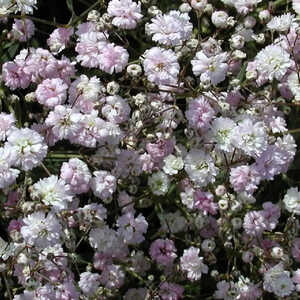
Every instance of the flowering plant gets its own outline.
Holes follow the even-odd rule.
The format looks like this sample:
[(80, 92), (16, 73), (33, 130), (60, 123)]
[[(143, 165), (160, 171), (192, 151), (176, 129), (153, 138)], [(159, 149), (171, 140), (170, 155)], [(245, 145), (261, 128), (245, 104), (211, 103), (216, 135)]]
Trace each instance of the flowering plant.
[(65, 0), (71, 17), (60, 24), (38, 14), (46, 4), (33, 0), (0, 0), (0, 20), (2, 29), (0, 52), (1, 73), (0, 88), (0, 200), (2, 235), (0, 246), (1, 299), (25, 300), (160, 299), (164, 300), (197, 299), (252, 300), (273, 297), (277, 299), (298, 299), (300, 290), (300, 223), (299, 159), (297, 154), (300, 96), (300, 1), (230, 0), (179, 0), (173, 1), (139, 0)]

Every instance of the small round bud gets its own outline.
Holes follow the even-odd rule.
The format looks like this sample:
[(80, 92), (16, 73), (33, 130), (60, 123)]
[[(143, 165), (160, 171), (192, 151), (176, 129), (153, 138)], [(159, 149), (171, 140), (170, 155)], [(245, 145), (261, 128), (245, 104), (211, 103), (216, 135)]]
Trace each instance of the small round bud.
[(245, 38), (242, 36), (238, 34), (236, 34), (232, 36), (230, 40), (230, 46), (234, 49), (240, 49), (244, 47), (245, 43)]
[(100, 17), (100, 13), (96, 10), (91, 10), (93, 11), (90, 11), (87, 17), (87, 21), (93, 22), (97, 22)]
[(232, 219), (231, 222), (231, 223), (233, 227), (233, 229), (237, 230), (241, 228), (242, 226), (242, 222), (241, 218), (236, 217)]
[(215, 249), (216, 245), (214, 241), (209, 239), (206, 239), (202, 242), (201, 247), (204, 252), (211, 252)]
[(258, 75), (257, 71), (253, 70), (254, 71), (247, 71), (246, 74), (246, 79), (248, 80), (252, 80), (256, 79)]
[(253, 260), (254, 256), (254, 254), (252, 252), (248, 251), (244, 251), (242, 255), (242, 259), (245, 263), (249, 263)]
[(229, 16), (228, 15), (225, 11), (217, 11), (213, 13), (211, 19), (213, 24), (218, 28), (225, 28), (229, 25), (227, 25), (227, 20)]
[(182, 3), (179, 8), (180, 12), (185, 13), (187, 13), (191, 11), (192, 10), (191, 6), (187, 3)]
[(220, 197), (224, 195), (226, 192), (226, 187), (223, 185), (218, 185), (216, 189), (215, 190), (216, 195)]
[(112, 81), (108, 83), (106, 89), (108, 94), (112, 95), (116, 95), (119, 92), (120, 88), (119, 84), (117, 82), (113, 81)]
[(30, 102), (34, 102), (36, 100), (36, 96), (34, 92), (32, 92), (25, 95), (25, 101), (29, 103)]
[(154, 6), (149, 7), (148, 10), (148, 14), (151, 16), (155, 16), (161, 14), (162, 14), (162, 12), (158, 7), (153, 5)]
[(273, 247), (271, 251), (271, 256), (276, 259), (279, 259), (283, 257), (284, 253), (283, 249), (280, 247)]
[(268, 22), (270, 20), (271, 16), (270, 12), (268, 11), (270, 10), (262, 10), (264, 11), (260, 11), (258, 16), (261, 22)]
[(253, 28), (256, 24), (256, 19), (252, 16), (247, 16), (244, 20), (244, 25), (245, 27), (250, 29)]
[(128, 75), (132, 76), (133, 77), (137, 77), (141, 75), (142, 73), (142, 69), (140, 65), (136, 64), (132, 64), (127, 67), (127, 71)]
[(221, 199), (218, 203), (218, 205), (221, 211), (222, 210), (227, 210), (228, 208), (228, 201), (225, 199)]

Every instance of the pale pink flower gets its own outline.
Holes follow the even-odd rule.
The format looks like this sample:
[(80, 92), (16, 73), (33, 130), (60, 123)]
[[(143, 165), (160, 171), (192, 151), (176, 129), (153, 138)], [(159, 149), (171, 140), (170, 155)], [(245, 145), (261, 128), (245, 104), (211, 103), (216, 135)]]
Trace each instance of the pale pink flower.
[(102, 45), (99, 56), (99, 68), (105, 72), (109, 73), (109, 74), (121, 72), (126, 66), (128, 62), (129, 56), (129, 55), (126, 49), (120, 46), (116, 46), (112, 43), (107, 43)]
[(91, 187), (95, 196), (105, 201), (109, 201), (116, 190), (116, 179), (113, 175), (106, 171), (95, 171), (93, 174), (94, 176), (91, 181)]
[(149, 250), (151, 258), (159, 264), (165, 266), (167, 266), (173, 263), (174, 259), (177, 257), (176, 250), (175, 246), (173, 241), (168, 239), (156, 239), (151, 245)]
[(261, 179), (258, 172), (252, 167), (247, 165), (244, 165), (233, 168), (231, 168), (230, 175), (230, 182), (233, 188), (236, 192), (245, 192), (251, 194), (258, 188), (258, 185)]
[(67, 91), (68, 87), (67, 85), (62, 79), (58, 78), (55, 78), (51, 79), (46, 79), (40, 84), (38, 86), (35, 92), (36, 98), (39, 103), (48, 107), (51, 108), (64, 103), (67, 97)]
[(13, 114), (8, 114), (3, 112), (1, 113), (0, 114), (0, 141), (4, 141), (9, 134), (10, 134), (11, 130), (15, 128), (16, 119), (15, 118)]
[(78, 194), (84, 193), (88, 191), (90, 186), (89, 185), (92, 176), (91, 175), (87, 165), (82, 161), (77, 158), (73, 158), (66, 162), (62, 164), (60, 177), (63, 179), (73, 193)]
[(209, 213), (213, 215), (214, 215), (217, 213), (218, 207), (217, 203), (214, 202), (214, 195), (209, 192), (203, 192), (200, 190), (196, 190), (194, 194), (194, 208), (199, 210), (204, 211), (205, 214)]
[(129, 117), (131, 110), (129, 104), (128, 104), (126, 99), (124, 99), (117, 95), (113, 95), (115, 96), (109, 96), (105, 98), (105, 103), (102, 108), (101, 111), (102, 115), (110, 122), (118, 124), (126, 122), (129, 118)]
[(10, 134), (7, 139), (5, 146), (15, 152), (16, 158), (15, 166), (19, 166), (22, 170), (27, 171), (31, 170), (41, 164), (43, 160), (47, 154), (48, 147), (45, 142), (43, 137), (35, 131), (28, 128), (24, 128), (20, 129), (14, 129)]
[(96, 292), (99, 287), (100, 281), (100, 275), (97, 273), (85, 272), (80, 274), (80, 279), (78, 283), (79, 287), (84, 294), (84, 295), (89, 296), (91, 297), (95, 295)]
[(177, 78), (179, 73), (180, 67), (177, 61), (177, 58), (175, 54), (172, 50), (166, 50), (162, 48), (157, 47), (153, 47), (144, 53), (144, 58), (143, 63), (145, 74), (150, 82), (160, 85), (177, 85)]
[(191, 61), (192, 67), (193, 72), (196, 76), (201, 75), (200, 79), (202, 82), (201, 78), (208, 77), (213, 85), (216, 85), (221, 82), (225, 80), (228, 68), (228, 64), (226, 63), (227, 57), (227, 53), (221, 53), (214, 56), (208, 57), (205, 55), (203, 51), (199, 51), (198, 53), (197, 51), (195, 58)]
[(34, 34), (35, 30), (35, 26), (33, 22), (29, 19), (14, 19), (14, 23), (12, 27), (12, 29), (10, 33), (14, 39), (18, 40), (21, 42), (25, 42), (31, 38)]
[(191, 36), (192, 31), (193, 27), (192, 23), (189, 22), (190, 19), (187, 13), (181, 13), (178, 11), (172, 10), (164, 15), (158, 15), (150, 20), (153, 22), (149, 24), (148, 28), (148, 32), (153, 35), (152, 40), (161, 44), (171, 46), (181, 45), (183, 41), (188, 40)]
[(162, 300), (176, 300), (183, 299), (183, 295), (184, 289), (183, 287), (177, 284), (167, 282), (163, 282), (160, 286), (159, 294)]
[(195, 99), (194, 99), (189, 102), (188, 109), (185, 113), (187, 119), (189, 123), (189, 126), (193, 128), (194, 129), (206, 129), (209, 125), (210, 121), (214, 118), (215, 112), (208, 101), (207, 101), (205, 97), (201, 96)]
[(180, 266), (183, 271), (187, 272), (187, 278), (192, 281), (198, 280), (202, 277), (202, 273), (207, 274), (208, 272), (208, 267), (203, 262), (204, 257), (199, 257), (199, 255), (200, 249), (192, 246), (188, 249), (185, 249), (183, 255), (180, 259)]
[(124, 29), (133, 29), (136, 27), (137, 23), (143, 16), (141, 13), (141, 4), (140, 2), (136, 3), (131, 0), (111, 0), (108, 5), (107, 11), (110, 16), (113, 17), (112, 24), (116, 26), (117, 27)]
[(74, 29), (72, 27), (68, 28), (60, 27), (58, 28), (57, 28), (51, 33), (49, 38), (47, 39), (47, 43), (52, 53), (57, 54), (66, 48), (66, 47), (70, 40), (70, 38), (73, 34), (74, 33)]

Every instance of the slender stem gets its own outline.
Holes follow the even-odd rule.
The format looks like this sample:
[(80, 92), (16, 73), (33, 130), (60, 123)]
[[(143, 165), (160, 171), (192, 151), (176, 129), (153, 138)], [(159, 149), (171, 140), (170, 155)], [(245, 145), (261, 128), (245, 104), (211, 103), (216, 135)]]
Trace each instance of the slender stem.
[(300, 128), (295, 129), (289, 130), (283, 133), (289, 134), (287, 133), (300, 133)]
[(26, 19), (26, 18), (38, 23), (40, 23), (55, 27), (66, 27), (66, 24), (61, 24), (45, 20), (41, 19), (31, 16), (28, 15), (24, 16), (20, 15), (10, 14), (8, 17), (20, 19)]
[(101, 4), (101, 2), (103, 1), (99, 0), (91, 6), (82, 13), (81, 15), (74, 19), (72, 23), (71, 22), (72, 27), (74, 25), (84, 17), (92, 10), (100, 4)]
[(52, 175), (46, 166), (42, 163), (41, 162), (41, 167), (44, 169), (48, 176), (51, 176)]

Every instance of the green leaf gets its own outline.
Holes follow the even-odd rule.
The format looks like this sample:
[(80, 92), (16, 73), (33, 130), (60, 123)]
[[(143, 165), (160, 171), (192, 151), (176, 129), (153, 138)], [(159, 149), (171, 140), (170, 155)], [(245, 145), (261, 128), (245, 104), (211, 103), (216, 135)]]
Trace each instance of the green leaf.
[(8, 53), (11, 59), (13, 59), (15, 56), (19, 48), (19, 43), (15, 43), (11, 45), (8, 49)]

